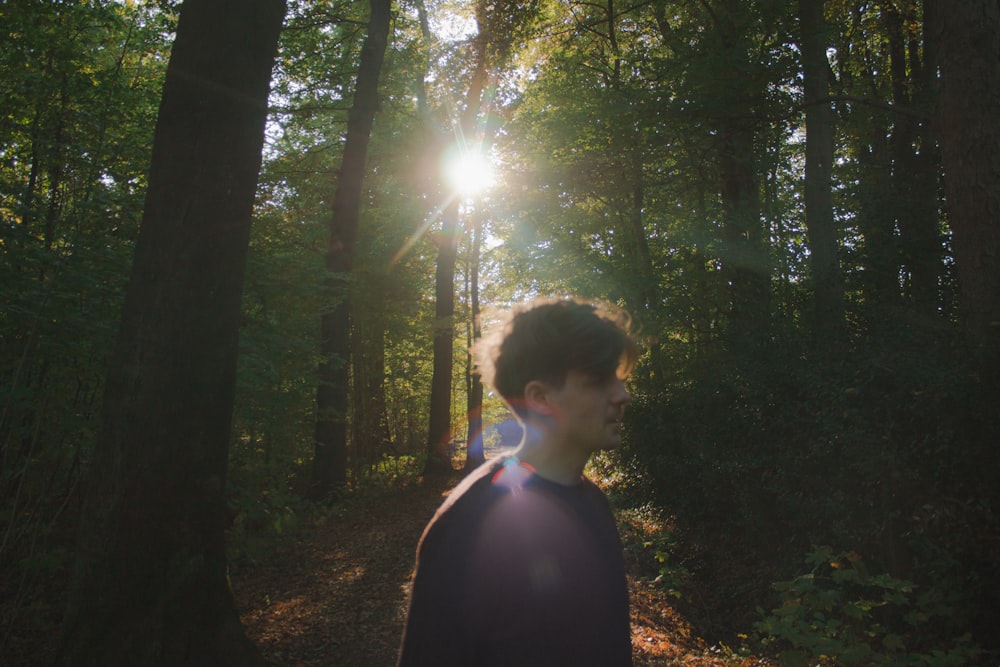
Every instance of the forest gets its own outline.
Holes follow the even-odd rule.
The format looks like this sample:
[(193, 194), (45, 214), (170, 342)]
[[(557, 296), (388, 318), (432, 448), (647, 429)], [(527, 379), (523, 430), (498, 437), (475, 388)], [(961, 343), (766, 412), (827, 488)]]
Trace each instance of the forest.
[[(571, 295), (613, 302), (631, 314), (642, 342), (620, 448), (595, 457), (590, 468), (623, 516), (656, 517), (663, 529), (633, 545), (650, 570), (648, 579), (710, 644), (733, 647), (730, 665), (751, 653), (787, 665), (987, 666), (1000, 665), (1000, 150), (1000, 5), (992, 0), (66, 0), (7, 0), (0, 13), (0, 664), (121, 665), (265, 665), (237, 607), (240, 580), (288, 541), (349, 519), (366, 502), (402, 513), (412, 489), (454, 478), (496, 451), (508, 410), (481, 382), (468, 352), (500, 310), (538, 295)], [(412, 545), (391, 558), (412, 564)]]

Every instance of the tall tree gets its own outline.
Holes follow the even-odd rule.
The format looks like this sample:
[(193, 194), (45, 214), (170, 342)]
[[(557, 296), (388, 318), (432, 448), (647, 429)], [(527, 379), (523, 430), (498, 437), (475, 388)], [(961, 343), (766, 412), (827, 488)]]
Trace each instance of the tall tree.
[(262, 664), (258, 652), (243, 634), (228, 584), (224, 538), (227, 516), (225, 493), (242, 285), (254, 198), (260, 163), (271, 71), (285, 9), (284, 0), (188, 0), (182, 7), (155, 131), (149, 187), (116, 349), (108, 373), (102, 432), (87, 483), (75, 573), (69, 600), (59, 663), (76, 665)]
[(827, 57), (828, 42), (824, 16), (825, 0), (799, 0), (799, 15), (800, 49), (802, 64), (806, 130), (804, 193), (806, 224), (809, 238), (814, 297), (814, 332), (816, 340), (833, 342), (842, 337), (844, 332), (843, 284), (838, 260), (837, 233), (834, 223), (832, 192), (832, 172), (834, 153), (834, 119), (829, 96), (829, 65)]
[(857, 227), (847, 230), (858, 238), (849, 240), (860, 248), (856, 260), (862, 269), (855, 278), (860, 288), (861, 304), (868, 318), (883, 321), (895, 316), (901, 302), (898, 230), (890, 194), (894, 192), (890, 137), (895, 115), (885, 102), (890, 96), (886, 73), (891, 70), (885, 45), (884, 24), (873, 6), (854, 2), (837, 2), (830, 1), (835, 13), (843, 16), (840, 21), (829, 23), (836, 50), (837, 94), (850, 102), (841, 109), (840, 117), (845, 138), (843, 149), (847, 161), (837, 175), (846, 191), (837, 204), (850, 215)]
[[(451, 435), (451, 411), (455, 330), (455, 272), (459, 240), (461, 233), (459, 201), (454, 196), (442, 211), (442, 228), (438, 241), (438, 255), (435, 277), (435, 321), (433, 335), (434, 360), (429, 415), (428, 456), (424, 472), (434, 474), (452, 470), (449, 451)], [(470, 104), (475, 96), (475, 109), (478, 110), (482, 87), (474, 82), (470, 87), (466, 102)], [(485, 82), (485, 68), (480, 79)], [(474, 79), (481, 75), (475, 74)]]
[(721, 0), (711, 9), (712, 41), (719, 53), (713, 60), (721, 80), (717, 92), (717, 141), (722, 214), (723, 266), (730, 284), (731, 304), (728, 331), (730, 342), (740, 347), (760, 341), (768, 326), (770, 303), (770, 268), (761, 215), (757, 110), (761, 105), (763, 86), (761, 63), (757, 62), (754, 45), (756, 16), (750, 7), (734, 0)]
[[(165, 35), (173, 32), (175, 16), (145, 5), (117, 3), (18, 3), (4, 3), (0, 25), (0, 97), (5, 104), (0, 122), (0, 286), (0, 517), (0, 576), (0, 614), (9, 628), (34, 616), (28, 601), (52, 572), (28, 566), (53, 530), (75, 520), (75, 501), (81, 461), (88, 461), (93, 448), (103, 384), (140, 219), (153, 133), (169, 48)], [(52, 564), (64, 560), (47, 556)]]
[[(508, 63), (514, 46), (519, 44), (529, 32), (538, 13), (539, 6), (536, 0), (504, 0), (498, 3), (480, 0), (475, 3), (476, 33), (470, 41), (472, 61), (470, 78), (453, 132), (457, 152), (482, 151), (492, 142), (492, 130), (488, 129), (484, 138), (483, 130), (489, 123), (477, 123), (483, 108), (484, 95), (491, 76)], [(452, 470), (448, 449), (451, 432), (451, 403), (455, 330), (454, 277), (460, 235), (459, 200), (455, 192), (445, 194), (446, 200), (442, 210), (442, 227), (438, 242), (438, 258), (435, 279), (436, 322), (434, 328), (434, 361), (431, 394), (428, 454), (425, 473), (437, 473)]]
[(936, 0), (928, 0), (927, 6), (936, 8), (940, 29), (940, 60), (941, 82), (940, 136), (948, 213), (960, 289), (960, 305), (966, 330), (974, 340), (995, 345), (1000, 337), (1000, 128), (995, 119), (1000, 103), (1000, 5), (994, 0), (971, 0), (959, 3), (940, 3)]
[(891, 169), (891, 183), (886, 193), (895, 227), (899, 230), (899, 271), (904, 277), (902, 288), (911, 310), (925, 316), (935, 316), (939, 310), (939, 281), (942, 271), (942, 245), (939, 229), (939, 170), (936, 138), (931, 126), (932, 107), (936, 99), (936, 42), (933, 31), (921, 30), (921, 26), (933, 26), (937, 21), (925, 11), (921, 19), (917, 0), (905, 2), (884, 2), (881, 14), (888, 50), (888, 69), (892, 106), (899, 111), (893, 114), (888, 146)]
[(472, 212), (470, 248), (467, 279), (470, 308), (470, 318), (467, 343), (470, 351), (467, 360), (467, 453), (465, 466), (466, 470), (471, 470), (485, 461), (485, 454), (482, 411), (484, 391), (481, 377), (474, 367), (474, 359), (471, 351), (482, 336), (480, 317), (481, 311), (479, 278), (482, 246), (483, 226), (483, 214), (478, 205)]
[(321, 361), (317, 394), (317, 418), (311, 495), (317, 497), (328, 495), (334, 487), (345, 485), (347, 474), (347, 429), (350, 344), (350, 305), (347, 286), (353, 264), (360, 217), (360, 208), (368, 147), (375, 114), (378, 107), (378, 84), (388, 42), (391, 0), (371, 0), (368, 31), (361, 53), (354, 99), (348, 122), (348, 127), (333, 205), (326, 265), (332, 284), (342, 288), (338, 303), (321, 317)]
[[(434, 474), (452, 470), (448, 448), (451, 434), (451, 410), (455, 323), (455, 273), (458, 245), (461, 232), (458, 197), (452, 192), (442, 210), (442, 226), (438, 242), (438, 255), (435, 278), (435, 320), (433, 336), (434, 360), (429, 415), (428, 456), (424, 472)], [(466, 92), (461, 114), (454, 131), (460, 151), (468, 150), (474, 142), (476, 124), (488, 76), (488, 56), (486, 36), (481, 30), (473, 40), (474, 60), (472, 75)]]

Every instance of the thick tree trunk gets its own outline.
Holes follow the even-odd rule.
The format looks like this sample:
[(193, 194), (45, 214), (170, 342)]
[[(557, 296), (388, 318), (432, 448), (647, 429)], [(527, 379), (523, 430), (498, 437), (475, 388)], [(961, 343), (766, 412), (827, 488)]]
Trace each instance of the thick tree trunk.
[(830, 102), (825, 100), (829, 95), (829, 67), (826, 53), (828, 44), (824, 15), (825, 0), (799, 0), (800, 53), (802, 61), (806, 132), (804, 193), (806, 224), (809, 239), (814, 295), (814, 339), (832, 344), (841, 339), (844, 333), (843, 282), (838, 259), (837, 236), (834, 219), (832, 193), (832, 168), (834, 153), (833, 124), (834, 120)]
[(234, 391), (241, 294), (253, 204), (260, 164), (270, 76), (285, 6), (283, 0), (187, 0), (183, 6), (164, 88), (154, 141), (149, 187), (115, 354), (108, 369), (102, 431), (86, 486), (77, 564), (68, 605), (59, 663), (71, 665), (254, 665), (262, 662), (254, 646), (244, 636), (228, 585), (224, 539), (227, 522), (226, 472)]
[(450, 457), (452, 380), (454, 345), (454, 300), (455, 292), (454, 281), (458, 239), (460, 232), (458, 204), (456, 199), (446, 207), (442, 213), (443, 224), (439, 242), (435, 282), (435, 326), (433, 334), (433, 364), (429, 420), (428, 458), (424, 470), (425, 474), (437, 474), (452, 471)]
[(360, 474), (379, 461), (391, 440), (388, 427), (385, 387), (386, 372), (385, 357), (385, 324), (381, 312), (371, 313), (356, 309), (352, 317), (352, 342), (353, 404), (352, 435), (353, 453), (352, 458), (354, 474)]
[(960, 289), (960, 302), (965, 328), (973, 340), (995, 346), (1000, 335), (1000, 126), (997, 122), (997, 111), (1000, 107), (1000, 5), (994, 0), (969, 0), (965, 2), (943, 4), (939, 13), (941, 29), (940, 43), (941, 99), (940, 135), (948, 212)]
[(719, 190), (723, 212), (723, 238), (721, 257), (729, 285), (731, 306), (726, 332), (728, 343), (737, 353), (749, 352), (769, 337), (771, 265), (764, 237), (758, 169), (756, 109), (763, 93), (758, 87), (746, 83), (745, 78), (761, 66), (752, 59), (751, 32), (753, 28), (746, 4), (735, 0), (724, 0), (715, 7), (716, 22), (714, 40), (718, 44), (717, 75), (726, 83), (718, 88), (717, 99), (713, 100), (720, 110), (716, 139), (719, 165)]
[(378, 83), (388, 41), (391, 0), (371, 0), (368, 32), (361, 54), (354, 101), (349, 117), (343, 157), (334, 198), (326, 265), (331, 283), (340, 289), (339, 302), (321, 318), (321, 357), (317, 395), (317, 414), (312, 482), (310, 496), (316, 498), (326, 497), (337, 487), (347, 483), (347, 424), (349, 388), (350, 326), (349, 275), (352, 270), (360, 215), (360, 206), (367, 154), (374, 117), (378, 106)]
[[(892, 172), (891, 187), (885, 192), (889, 197), (895, 225), (899, 229), (900, 267), (905, 273), (904, 293), (912, 310), (925, 317), (936, 316), (939, 305), (939, 281), (942, 270), (943, 247), (939, 231), (938, 190), (939, 168), (936, 156), (936, 138), (930, 128), (931, 106), (936, 96), (936, 44), (931, 32), (924, 41), (922, 50), (912, 37), (908, 40), (906, 27), (916, 17), (901, 14), (892, 3), (887, 3), (882, 13), (889, 45), (893, 105), (903, 108), (915, 108), (927, 111), (927, 121), (910, 114), (895, 114), (889, 143)], [(935, 19), (924, 15), (925, 24)]]
[(898, 249), (894, 229), (893, 214), (885, 198), (885, 193), (891, 191), (891, 173), (888, 143), (888, 124), (885, 120), (885, 113), (880, 110), (870, 110), (869, 129), (867, 143), (870, 147), (863, 150), (859, 157), (865, 196), (859, 198), (858, 225), (864, 238), (862, 279), (865, 285), (866, 302), (878, 318), (883, 320), (900, 301)]
[(731, 305), (728, 339), (731, 344), (740, 349), (755, 347), (768, 336), (770, 305), (770, 266), (762, 236), (760, 193), (753, 154), (754, 137), (752, 128), (738, 122), (731, 122), (723, 133), (727, 137), (721, 153), (721, 197), (725, 218), (723, 231), (725, 243), (723, 261), (730, 283)]

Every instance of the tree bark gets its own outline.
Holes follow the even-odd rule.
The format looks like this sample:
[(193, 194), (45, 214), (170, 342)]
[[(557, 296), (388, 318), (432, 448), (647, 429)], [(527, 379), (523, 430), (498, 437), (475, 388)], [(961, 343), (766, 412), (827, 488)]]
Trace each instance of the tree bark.
[(1000, 104), (1000, 5), (994, 0), (969, 0), (940, 7), (940, 63), (941, 79), (940, 135), (949, 221), (960, 289), (960, 306), (966, 331), (975, 342), (995, 345), (1000, 334), (1000, 127), (995, 119)]
[(731, 300), (730, 322), (727, 328), (730, 343), (740, 350), (756, 347), (767, 335), (769, 327), (770, 297), (770, 267), (762, 237), (760, 192), (754, 160), (754, 129), (739, 121), (726, 123), (722, 133), (725, 138), (720, 158), (721, 176), (721, 196), (724, 213), (724, 268), (729, 277)]
[(386, 372), (385, 347), (386, 326), (382, 312), (365, 312), (356, 308), (352, 316), (352, 370), (353, 374), (352, 467), (356, 474), (360, 475), (379, 461), (391, 439), (389, 432), (385, 387)]
[(388, 41), (391, 0), (371, 0), (368, 32), (361, 54), (354, 101), (350, 112), (343, 156), (334, 199), (326, 261), (330, 283), (341, 292), (338, 303), (321, 317), (321, 357), (317, 395), (317, 419), (315, 428), (313, 469), (310, 496), (314, 498), (325, 497), (347, 482), (347, 419), (349, 404), (350, 315), (349, 280), (353, 265), (360, 215), (360, 205), (369, 142), (375, 114), (378, 107), (378, 83)]
[(716, 137), (720, 177), (719, 190), (723, 212), (721, 261), (729, 283), (731, 305), (726, 337), (736, 353), (749, 352), (769, 336), (771, 267), (764, 239), (756, 146), (758, 133), (756, 111), (762, 92), (758, 87), (746, 84), (741, 75), (750, 76), (761, 65), (753, 61), (749, 34), (752, 27), (745, 4), (732, 0), (724, 0), (715, 7), (715, 41), (719, 50), (717, 67), (720, 79), (729, 85), (720, 86), (717, 99), (719, 117)]
[(270, 76), (285, 8), (284, 0), (187, 0), (183, 6), (165, 82), (154, 140), (149, 186), (116, 349), (109, 368), (100, 436), (86, 485), (79, 546), (58, 664), (77, 665), (261, 665), (257, 650), (244, 636), (228, 585), (224, 539), (228, 517), (225, 494), (242, 286), (266, 115)]
[(892, 212), (884, 195), (891, 190), (891, 170), (887, 137), (889, 133), (885, 112), (875, 109), (864, 112), (868, 114), (867, 136), (862, 139), (866, 145), (860, 149), (859, 160), (864, 191), (858, 202), (858, 225), (864, 239), (862, 276), (867, 303), (878, 319), (885, 319), (900, 301), (898, 247)]
[(824, 16), (825, 0), (799, 0), (800, 51), (802, 62), (806, 133), (804, 194), (806, 225), (809, 240), (814, 296), (813, 334), (815, 340), (833, 344), (842, 338), (845, 332), (844, 322), (843, 283), (838, 260), (837, 235), (834, 219), (832, 193), (832, 168), (834, 153), (833, 125), (834, 119), (830, 102), (825, 101), (829, 96), (829, 67), (826, 52), (828, 44)]
[(442, 212), (442, 229), (438, 244), (438, 253), (435, 278), (435, 320), (433, 336), (433, 364), (429, 418), (428, 457), (424, 470), (425, 475), (449, 472), (453, 469), (450, 460), (452, 379), (454, 344), (454, 280), (458, 240), (460, 233), (458, 203), (455, 199)]
[[(916, 124), (915, 133), (918, 148), (910, 153), (910, 159), (913, 224), (903, 227), (903, 247), (911, 267), (911, 296), (914, 306), (921, 315), (935, 318), (946, 310), (940, 285), (943, 272), (944, 247), (940, 223), (941, 162), (938, 136), (934, 125), (928, 120), (910, 120)], [(920, 110), (927, 110), (931, 118), (940, 93), (937, 75), (938, 63), (936, 2), (925, 3), (923, 21), (922, 62), (917, 54), (921, 46), (911, 39), (909, 47), (914, 89), (913, 104)]]
[[(899, 235), (899, 266), (905, 273), (904, 293), (912, 310), (925, 317), (936, 316), (939, 304), (939, 281), (942, 269), (943, 247), (939, 233), (938, 189), (939, 167), (936, 156), (936, 139), (928, 122), (910, 114), (894, 114), (889, 144), (892, 169), (891, 186), (886, 192)], [(931, 31), (923, 43), (923, 59), (919, 54), (920, 46), (907, 28), (915, 19), (915, 7), (910, 6), (906, 15), (893, 3), (885, 3), (882, 15), (888, 39), (893, 107), (926, 110), (931, 117), (930, 107), (936, 95), (936, 45)], [(924, 24), (932, 19), (925, 15)]]

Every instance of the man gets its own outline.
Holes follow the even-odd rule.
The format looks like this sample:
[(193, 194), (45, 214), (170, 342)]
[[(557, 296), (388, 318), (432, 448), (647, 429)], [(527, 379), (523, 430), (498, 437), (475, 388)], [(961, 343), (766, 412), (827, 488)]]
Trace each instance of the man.
[(475, 351), (480, 371), (514, 411), (523, 426), (522, 442), (512, 454), (484, 463), (458, 486), (435, 514), (420, 540), (411, 601), (398, 662), (399, 667), (464, 665), (555, 666), (562, 665), (612, 667), (631, 664), (628, 593), (620, 538), (604, 492), (582, 474), (592, 453), (619, 445), (623, 409), (630, 400), (623, 381), (634, 365), (638, 348), (629, 336), (627, 316), (613, 308), (571, 299), (535, 301), (515, 310), (497, 332)]

